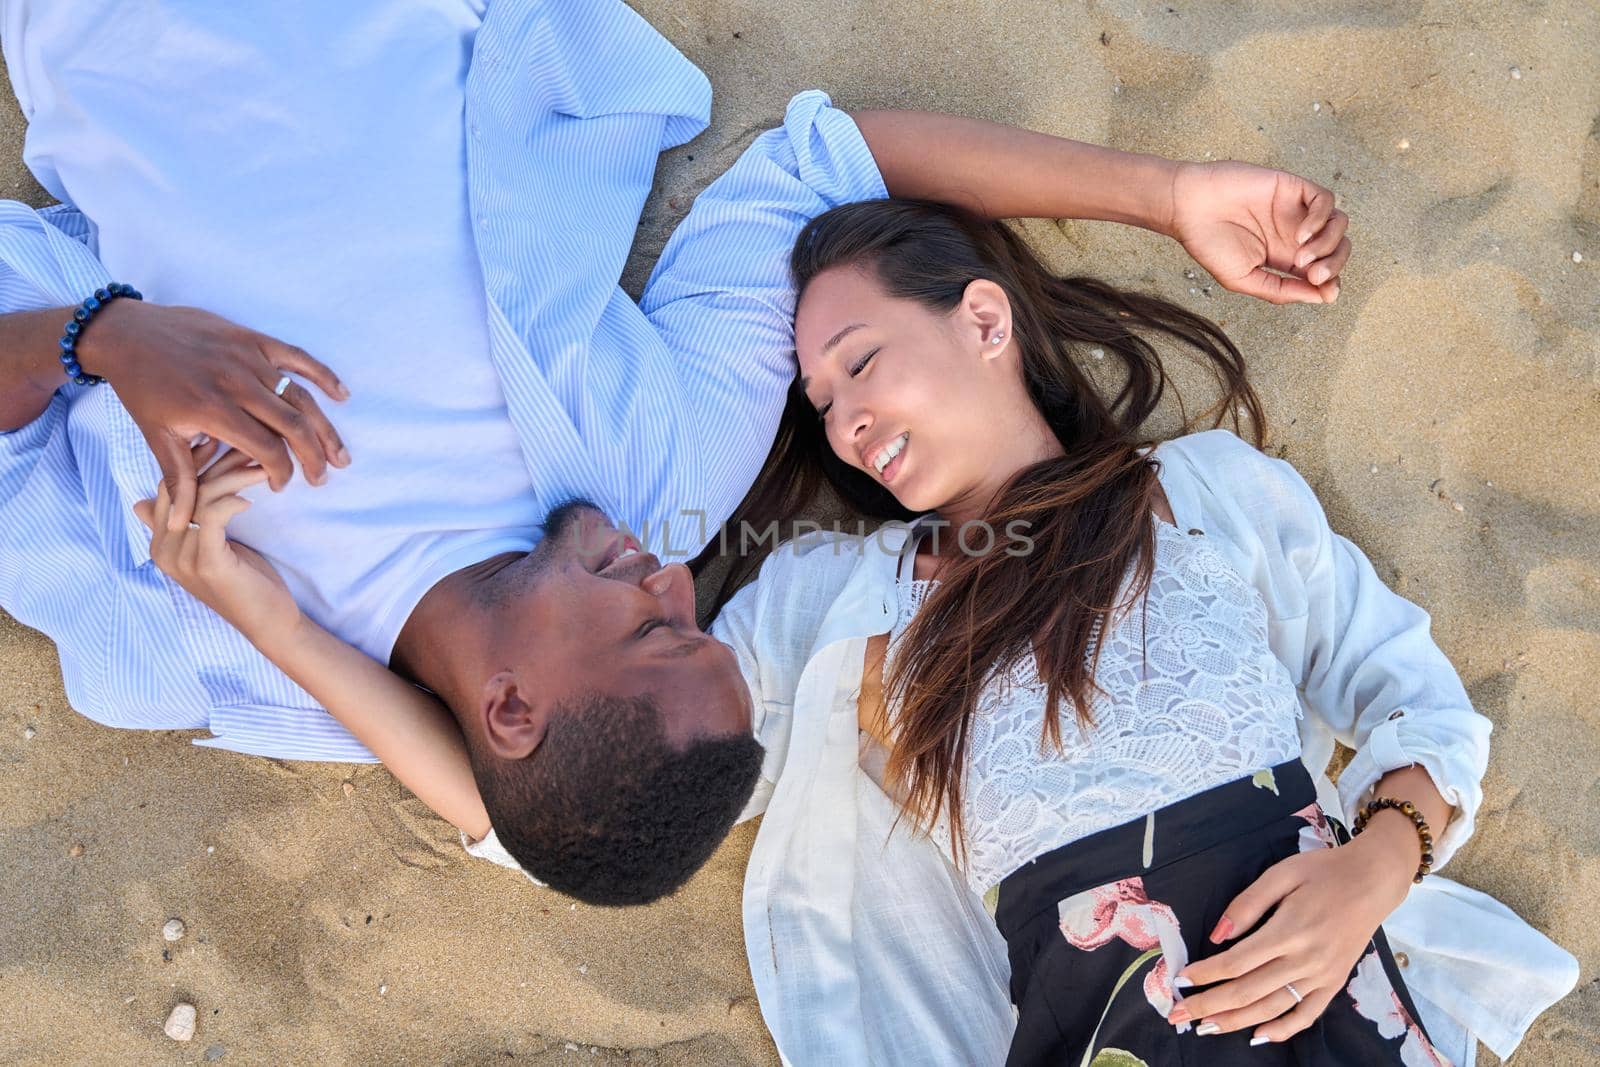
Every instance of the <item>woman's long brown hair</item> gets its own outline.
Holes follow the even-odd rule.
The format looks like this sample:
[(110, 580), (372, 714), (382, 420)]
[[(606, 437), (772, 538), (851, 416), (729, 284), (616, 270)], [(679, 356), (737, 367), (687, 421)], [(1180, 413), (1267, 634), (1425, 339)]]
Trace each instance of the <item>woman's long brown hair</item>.
[[(1000, 492), (984, 518), (995, 531), (1025, 521), (1033, 549), (1026, 555), (1007, 554), (1002, 538), (987, 555), (954, 555), (906, 633), (884, 687), (888, 706), (897, 710), (886, 784), (904, 797), (904, 812), (921, 829), (947, 814), (955, 853), (964, 858), (961, 810), (969, 725), (986, 682), (1032, 653), (1047, 690), (1041, 745), (1061, 746), (1060, 703), (1070, 699), (1080, 723), (1089, 724), (1100, 634), (1147, 589), (1153, 565), (1156, 467), (1141, 451), (1154, 443), (1140, 433), (1169, 382), (1161, 357), (1148, 338), (1174, 342), (1201, 356), (1214, 372), (1221, 396), (1207, 414), (1213, 426), (1247, 412), (1259, 448), (1265, 421), (1238, 350), (1216, 324), (1163, 299), (1118, 289), (1087, 277), (1055, 277), (1012, 230), (950, 205), (885, 199), (845, 205), (815, 218), (800, 234), (790, 264), (800, 293), (821, 272), (840, 266), (866, 267), (889, 296), (911, 299), (940, 314), (955, 310), (972, 280), (989, 279), (1006, 291), (1026, 389), (1066, 454), (1020, 470)], [(858, 513), (883, 520), (911, 518), (886, 489), (833, 455), (814, 410), (796, 384), (791, 388), (774, 448), (765, 470), (731, 521), (766, 528), (791, 521), (816, 498), (823, 479)], [(1103, 397), (1081, 367), (1094, 348), (1122, 374), (1115, 395)], [(760, 560), (754, 556), (724, 579), (718, 607)]]

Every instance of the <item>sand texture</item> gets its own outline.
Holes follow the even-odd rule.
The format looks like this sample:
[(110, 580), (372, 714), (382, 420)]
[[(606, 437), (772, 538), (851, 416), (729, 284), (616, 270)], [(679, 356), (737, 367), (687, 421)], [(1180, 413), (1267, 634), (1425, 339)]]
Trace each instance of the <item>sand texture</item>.
[[(1225, 293), (1164, 238), (1106, 224), (1026, 222), (1024, 229), (1056, 266), (1155, 291), (1223, 321), (1250, 360), (1272, 421), (1272, 450), (1296, 463), (1320, 494), (1335, 526), (1369, 552), (1383, 577), (1431, 611), (1438, 639), (1497, 728), (1478, 833), (1448, 873), (1499, 897), (1577, 954), (1585, 969), (1578, 991), (1538, 1022), (1515, 1062), (1548, 1065), (1600, 1063), (1600, 920), (1590, 909), (1600, 885), (1600, 716), (1593, 683), (1600, 653), (1600, 11), (1588, 0), (1309, 4), (1275, 0), (873, 3), (638, 0), (637, 8), (707, 72), (718, 92), (712, 129), (664, 159), (625, 284), (636, 287), (688, 202), (804, 87), (826, 87), (842, 107), (924, 106), (1002, 120), (1064, 135), (1195, 159), (1237, 158), (1293, 169), (1339, 190), (1357, 248), (1336, 306), (1280, 309)], [(744, 826), (684, 893), (649, 910), (609, 911), (578, 905), (462, 854), (452, 832), (378, 768), (285, 763), (193, 748), (185, 735), (118, 732), (88, 723), (65, 704), (52, 644), (0, 615), (0, 1062), (15, 1063), (499, 1063), (776, 1064), (743, 958), (738, 895), (753, 830)], [(1, 104), (0, 195), (47, 203), (21, 164), (23, 123), (9, 99)], [(162, 1023), (180, 1000), (198, 1007), (197, 1034), (185, 1045), (163, 1036)], [(162, 924), (176, 916), (187, 926), (180, 941), (163, 941)]]

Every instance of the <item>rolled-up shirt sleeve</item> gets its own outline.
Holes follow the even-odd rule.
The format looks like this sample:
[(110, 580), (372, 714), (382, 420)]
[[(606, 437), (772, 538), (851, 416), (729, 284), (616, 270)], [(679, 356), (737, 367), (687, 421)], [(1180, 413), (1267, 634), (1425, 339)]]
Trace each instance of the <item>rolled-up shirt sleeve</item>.
[[(171, 614), (170, 597), (154, 567), (124, 571), (111, 562), (90, 502), (94, 494), (109, 492), (109, 480), (85, 473), (68, 428), (74, 389), (63, 377), (63, 386), (36, 420), (0, 436), (0, 607), (24, 624), (44, 632), (57, 645), (67, 697), (75, 710), (104, 725), (150, 728), (192, 728), (205, 726), (203, 702), (183, 671), (170, 669), (181, 653), (162, 624)], [(15, 201), (0, 202), (0, 314), (72, 304), (110, 279), (92, 251), (92, 229), (82, 214), (64, 205), (37, 211)]]
[(1474, 709), (1455, 669), (1431, 636), (1429, 614), (1387, 587), (1360, 548), (1332, 530), (1313, 491), (1289, 463), (1266, 457), (1241, 443), (1241, 461), (1256, 468), (1250, 510), (1274, 517), (1263, 525), (1268, 550), (1279, 552), (1290, 565), (1282, 570), (1303, 584), (1305, 619), (1276, 623), (1297, 637), (1280, 650), (1310, 710), (1355, 754), (1336, 782), (1346, 818), (1352, 820), (1380, 778), (1395, 769), (1421, 765), (1455, 814), (1447, 828), (1434, 828), (1436, 870), (1470, 837), (1481, 800), (1492, 724)]
[(702, 502), (718, 521), (731, 512), (751, 484), (769, 450), (796, 369), (793, 333), (795, 293), (788, 262), (796, 239), (807, 222), (837, 205), (888, 196), (876, 163), (852, 117), (832, 105), (826, 93), (815, 90), (799, 93), (788, 104), (782, 126), (761, 134), (727, 171), (703, 191), (667, 243), (642, 296), (640, 305), (669, 348), (701, 432)]

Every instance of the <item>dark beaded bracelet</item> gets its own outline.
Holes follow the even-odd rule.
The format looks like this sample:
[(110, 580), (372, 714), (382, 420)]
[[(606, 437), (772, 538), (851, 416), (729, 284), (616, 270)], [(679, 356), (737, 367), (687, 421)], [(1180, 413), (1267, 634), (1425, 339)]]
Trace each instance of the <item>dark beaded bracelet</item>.
[(1411, 802), (1387, 797), (1377, 797), (1368, 803), (1357, 816), (1352, 831), (1352, 836), (1361, 834), (1373, 815), (1385, 809), (1393, 809), (1408, 817), (1413, 823), (1418, 833), (1422, 851), (1420, 864), (1413, 879), (1413, 883), (1421, 883), (1431, 870), (1434, 860), (1431, 830), (1424, 817)]
[(95, 314), (112, 301), (119, 298), (142, 300), (142, 295), (129, 284), (114, 282), (96, 290), (73, 311), (71, 319), (65, 325), (63, 334), (59, 342), (60, 358), (66, 376), (80, 386), (101, 384), (105, 378), (84, 372), (77, 358), (76, 345), (86, 327)]

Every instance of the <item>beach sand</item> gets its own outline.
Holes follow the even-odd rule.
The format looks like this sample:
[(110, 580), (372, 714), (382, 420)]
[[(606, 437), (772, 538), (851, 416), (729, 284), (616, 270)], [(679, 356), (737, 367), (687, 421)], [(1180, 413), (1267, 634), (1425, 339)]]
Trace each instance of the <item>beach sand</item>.
[[(1600, 878), (1600, 714), (1592, 681), (1600, 656), (1600, 310), (1600, 12), (1588, 1), (1304, 4), (1277, 1), (886, 4), (641, 0), (638, 9), (708, 73), (718, 93), (712, 129), (664, 158), (625, 283), (634, 291), (689, 201), (804, 87), (825, 86), (841, 106), (939, 108), (1184, 158), (1238, 158), (1293, 169), (1338, 190), (1357, 247), (1336, 306), (1277, 308), (1223, 292), (1166, 239), (1106, 224), (1027, 222), (1023, 228), (1057, 266), (1152, 290), (1222, 321), (1247, 355), (1271, 416), (1271, 451), (1292, 460), (1320, 493), (1334, 525), (1368, 551), (1382, 576), (1433, 613), (1436, 636), (1497, 728), (1478, 833), (1447, 873), (1499, 897), (1577, 954), (1585, 969), (1578, 991), (1538, 1021), (1515, 1062), (1544, 1065), (1600, 1063), (1600, 919), (1591, 909)], [(0, 617), (0, 1004), (0, 1060), (9, 1063), (502, 1063), (775, 1064), (744, 961), (739, 916), (741, 873), (754, 830), (743, 826), (683, 893), (651, 909), (613, 912), (579, 905), (463, 855), (452, 832), (378, 768), (283, 763), (191, 747), (187, 736), (110, 731), (78, 717), (66, 704), (51, 643)], [(21, 166), (21, 120), (5, 101), (0, 195), (47, 202)], [(162, 1022), (180, 1000), (198, 1007), (198, 1032), (188, 1045), (163, 1037)], [(181, 941), (162, 940), (169, 917), (187, 924)]]

